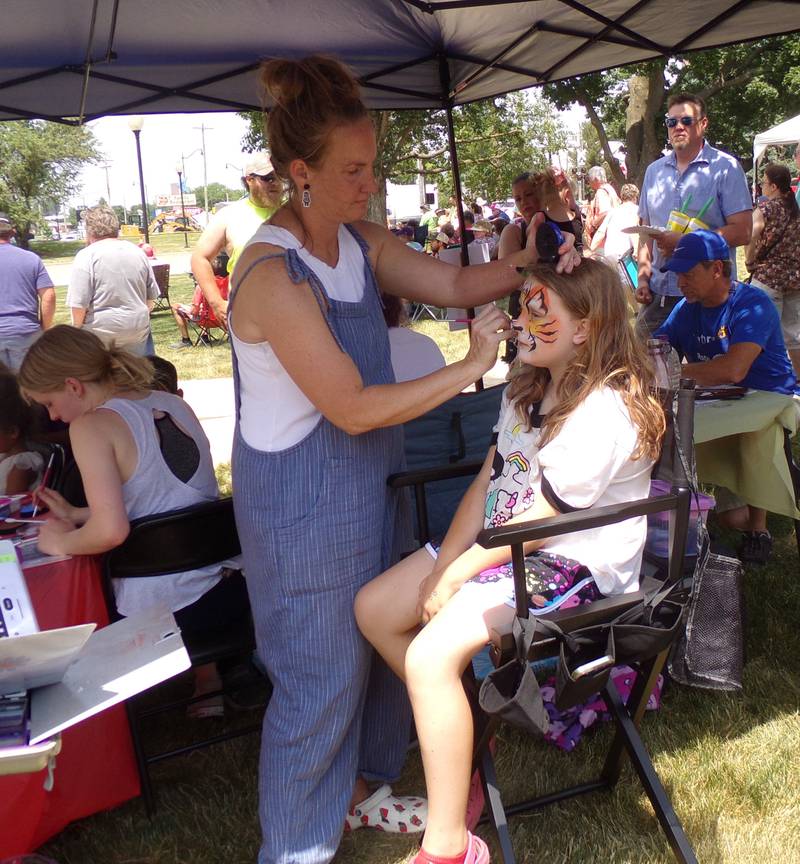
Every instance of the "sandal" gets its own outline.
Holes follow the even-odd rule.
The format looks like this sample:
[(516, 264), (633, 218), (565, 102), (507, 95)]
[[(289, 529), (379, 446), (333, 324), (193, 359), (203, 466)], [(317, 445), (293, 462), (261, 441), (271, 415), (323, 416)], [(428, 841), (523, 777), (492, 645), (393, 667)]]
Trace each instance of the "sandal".
[[(463, 860), (463, 864), (491, 864), (489, 851), (487, 845), (480, 837), (469, 832), (467, 846)], [(419, 853), (412, 859), (412, 864), (430, 864), (430, 862), (436, 860), (434, 856), (430, 856), (422, 848)]]
[(186, 714), (189, 719), (201, 719), (220, 718), (224, 716), (224, 704), (223, 697), (220, 695), (201, 701), (192, 703), (187, 706)]
[(345, 829), (350, 831), (365, 827), (369, 827), (391, 833), (419, 833), (425, 830), (427, 819), (427, 799), (414, 796), (394, 796), (389, 784), (383, 784), (372, 795), (349, 810), (346, 816)]

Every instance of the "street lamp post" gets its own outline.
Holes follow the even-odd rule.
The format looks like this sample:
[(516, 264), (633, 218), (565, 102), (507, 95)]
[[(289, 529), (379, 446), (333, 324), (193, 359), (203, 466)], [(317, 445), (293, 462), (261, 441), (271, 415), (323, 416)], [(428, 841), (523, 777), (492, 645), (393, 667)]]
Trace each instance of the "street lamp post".
[(183, 223), (183, 231), (185, 248), (188, 248), (188, 227), (186, 219), (183, 190), (183, 166), (181, 162), (176, 164), (176, 169), (179, 180), (179, 191), (181, 203), (181, 208)]
[(142, 214), (142, 225), (145, 243), (149, 243), (149, 224), (145, 192), (140, 142), (140, 134), (144, 122), (144, 118), (139, 116), (129, 118), (129, 127), (133, 132), (135, 137), (141, 198)]

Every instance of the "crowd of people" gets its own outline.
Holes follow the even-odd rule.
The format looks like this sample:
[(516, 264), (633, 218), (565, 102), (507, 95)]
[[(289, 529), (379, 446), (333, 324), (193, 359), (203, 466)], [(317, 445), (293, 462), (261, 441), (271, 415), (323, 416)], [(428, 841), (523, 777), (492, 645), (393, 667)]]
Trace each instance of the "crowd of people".
[[(420, 217), (392, 230), (365, 220), (377, 149), (373, 126), (350, 71), (328, 57), (267, 61), (261, 71), (270, 154), (255, 154), (242, 177), (247, 196), (211, 220), (191, 258), (198, 289), (191, 304), (173, 309), (183, 345), (189, 341), (186, 325), (205, 303), (230, 335), (236, 417), (232, 459), (233, 498), (244, 560), (157, 579), (129, 579), (115, 588), (122, 615), (164, 601), (185, 630), (252, 612), (259, 658), (274, 688), (264, 717), (259, 776), (260, 864), (322, 864), (333, 859), (344, 831), (368, 827), (424, 834), (415, 864), (486, 864), (490, 858), (470, 807), (472, 727), (460, 676), (472, 656), (515, 611), (508, 549), (485, 550), (475, 542), (481, 529), (645, 497), (665, 426), (645, 340), (667, 339), (685, 362), (684, 373), (702, 385), (734, 384), (795, 395), (800, 357), (800, 223), (788, 168), (768, 165), (755, 212), (740, 164), (705, 140), (709, 118), (702, 99), (684, 92), (670, 97), (664, 122), (672, 149), (646, 169), (643, 184), (614, 187), (601, 165), (587, 172), (592, 200), (582, 207), (571, 179), (559, 166), (518, 174), (511, 187), (516, 212), (478, 198), (467, 206), (421, 207)], [(100, 205), (86, 214), (87, 247), (76, 256), (66, 297), (73, 324), (53, 327), (55, 288), (38, 256), (12, 246), (12, 221), (0, 213), (0, 484), (0, 492), (34, 491), (41, 478), (42, 456), (30, 447), (32, 405), (44, 406), (51, 422), (65, 424), (86, 497), (80, 506), (50, 488), (36, 491), (49, 513), (38, 540), (44, 553), (100, 554), (124, 541), (133, 518), (213, 499), (218, 492), (206, 436), (174, 383), (159, 387), (148, 313), (159, 293), (147, 255), (122, 239), (114, 212)], [(491, 448), (444, 538), (399, 560), (400, 501), (385, 479), (403, 467), (402, 425), (460, 393), (494, 365), (501, 342), (512, 344), (512, 366)], [(646, 526), (643, 518), (527, 546), (532, 605), (585, 579), (580, 601), (637, 590)], [(405, 302), (484, 309), (472, 322), (465, 358), (450, 364), (403, 326)], [(764, 511), (722, 494), (723, 521), (742, 532), (742, 559), (763, 563), (772, 547)], [(399, 796), (390, 789), (403, 768), (413, 718), (419, 740), (428, 796)], [(637, 321), (616, 265), (626, 254), (638, 259)], [(462, 268), (442, 260), (442, 250), (463, 244), (478, 248), (485, 263)], [(549, 224), (559, 243), (552, 262), (539, 261), (536, 235)], [(197, 694), (217, 688), (216, 668), (197, 669)], [(735, 249), (745, 247), (750, 284), (736, 280)], [(510, 296), (508, 314), (492, 302)], [(661, 229), (638, 237), (631, 228)]]

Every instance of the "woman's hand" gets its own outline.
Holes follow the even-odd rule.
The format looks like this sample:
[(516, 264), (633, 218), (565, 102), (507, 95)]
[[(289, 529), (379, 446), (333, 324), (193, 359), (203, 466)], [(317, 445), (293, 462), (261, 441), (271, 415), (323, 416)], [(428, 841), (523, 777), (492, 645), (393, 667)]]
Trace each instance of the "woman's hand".
[(458, 591), (458, 587), (449, 583), (442, 572), (434, 569), (420, 584), (416, 614), (423, 625), (428, 623), (444, 606), (451, 597)]
[(49, 555), (58, 555), (65, 554), (63, 542), (66, 535), (75, 529), (74, 525), (66, 519), (56, 518), (51, 518), (42, 524), (37, 541), (37, 545), (40, 551)]
[[(558, 249), (559, 258), (556, 264), (556, 271), (560, 273), (564, 272), (569, 273), (581, 263), (581, 256), (575, 248), (575, 235), (569, 232), (563, 232), (564, 242)], [(538, 254), (536, 250), (536, 234), (538, 229), (544, 222), (546, 218), (544, 212), (539, 212), (534, 215), (528, 228), (526, 244), (526, 250), (530, 251), (534, 261), (538, 261)]]
[(35, 502), (40, 502), (45, 505), (53, 516), (59, 519), (66, 520), (73, 523), (77, 521), (74, 514), (74, 509), (64, 497), (59, 493), (51, 489), (45, 487), (36, 491), (34, 498)]
[(474, 363), (479, 369), (479, 375), (491, 369), (497, 361), (497, 354), (500, 343), (514, 335), (514, 331), (511, 329), (509, 316), (491, 304), (480, 312), (470, 324), (470, 346), (464, 361)]

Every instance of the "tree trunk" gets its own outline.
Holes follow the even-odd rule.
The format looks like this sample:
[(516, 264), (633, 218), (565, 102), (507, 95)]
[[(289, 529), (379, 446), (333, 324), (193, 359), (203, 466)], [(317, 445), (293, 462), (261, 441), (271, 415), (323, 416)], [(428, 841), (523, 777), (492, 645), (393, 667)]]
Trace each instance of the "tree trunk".
[(628, 181), (641, 187), (646, 167), (661, 155), (662, 143), (657, 134), (657, 116), (663, 104), (666, 84), (664, 74), (665, 60), (652, 61), (648, 75), (633, 75), (628, 82), (629, 99), (626, 114), (626, 160), (628, 172)]
[(386, 211), (386, 179), (376, 171), (375, 179), (378, 185), (378, 189), (377, 193), (370, 195), (367, 212), (367, 220), (372, 221), (385, 227), (387, 226)]
[(612, 153), (608, 136), (603, 123), (594, 106), (592, 101), (582, 86), (578, 83), (575, 89), (576, 99), (584, 108), (596, 132), (606, 161), (610, 168), (612, 175), (610, 179), (618, 191), (626, 179), (617, 160)]

